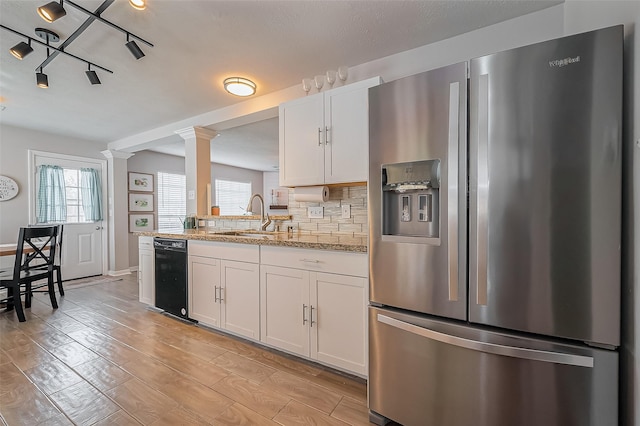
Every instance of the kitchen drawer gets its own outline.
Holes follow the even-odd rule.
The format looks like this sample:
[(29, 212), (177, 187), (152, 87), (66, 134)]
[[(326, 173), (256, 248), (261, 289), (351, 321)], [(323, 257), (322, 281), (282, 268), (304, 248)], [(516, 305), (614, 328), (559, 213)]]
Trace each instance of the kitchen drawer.
[(153, 237), (149, 236), (140, 236), (139, 239), (139, 249), (148, 249), (152, 250), (154, 249), (153, 242)]
[(261, 264), (293, 268), (355, 276), (368, 277), (368, 259), (367, 254), (361, 253), (352, 253), (348, 252), (306, 249), (282, 247), (261, 246)]
[(254, 263), (259, 263), (260, 255), (259, 246), (248, 244), (240, 244), (216, 242), (198, 241), (191, 240), (188, 244), (188, 254), (191, 256), (197, 256), (221, 259)]

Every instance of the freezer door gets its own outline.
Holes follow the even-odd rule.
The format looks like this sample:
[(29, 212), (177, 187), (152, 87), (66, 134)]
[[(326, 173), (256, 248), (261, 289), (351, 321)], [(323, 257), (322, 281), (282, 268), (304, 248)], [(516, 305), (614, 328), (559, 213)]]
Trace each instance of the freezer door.
[(407, 426), (417, 425), (478, 426), (597, 426), (618, 424), (618, 352), (520, 338), (452, 324), (389, 310), (370, 308), (369, 316), (370, 326), (369, 408), (373, 412)]
[(370, 174), (368, 188), (370, 259), (370, 298), (375, 303), (465, 320), (467, 313), (466, 258), (466, 193), (467, 63), (460, 63), (383, 84), (369, 90), (370, 150)]
[(622, 25), (482, 57), (471, 61), (470, 94), (470, 185), (469, 242), (470, 321), (540, 334), (618, 346), (620, 341), (621, 207), (622, 59), (623, 36)]

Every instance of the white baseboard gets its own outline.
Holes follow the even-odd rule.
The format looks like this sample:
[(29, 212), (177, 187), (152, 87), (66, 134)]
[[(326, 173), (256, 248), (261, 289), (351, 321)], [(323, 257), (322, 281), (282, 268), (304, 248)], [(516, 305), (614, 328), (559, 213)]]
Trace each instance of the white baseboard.
[(120, 276), (132, 274), (130, 269), (125, 269), (127, 270), (113, 271), (107, 271), (106, 275), (111, 276)]

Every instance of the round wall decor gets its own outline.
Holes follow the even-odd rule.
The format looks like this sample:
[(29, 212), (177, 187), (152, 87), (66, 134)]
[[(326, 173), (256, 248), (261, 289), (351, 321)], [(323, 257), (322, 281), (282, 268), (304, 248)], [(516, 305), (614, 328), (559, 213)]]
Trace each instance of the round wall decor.
[(13, 198), (18, 194), (19, 190), (18, 184), (12, 179), (6, 176), (0, 175), (0, 201), (4, 201), (9, 200)]

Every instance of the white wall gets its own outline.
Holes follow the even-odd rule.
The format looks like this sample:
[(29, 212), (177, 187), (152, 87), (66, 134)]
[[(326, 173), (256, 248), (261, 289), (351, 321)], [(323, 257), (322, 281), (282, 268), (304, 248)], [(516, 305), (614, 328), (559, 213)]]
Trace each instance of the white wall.
[(78, 156), (103, 160), (105, 159), (100, 152), (106, 149), (107, 144), (82, 140), (5, 125), (0, 125), (0, 174), (10, 177), (18, 183), (20, 191), (16, 197), (7, 201), (0, 202), (0, 242), (4, 243), (16, 241), (19, 227), (29, 225), (28, 218), (29, 201), (28, 196), (28, 150), (34, 150)]

